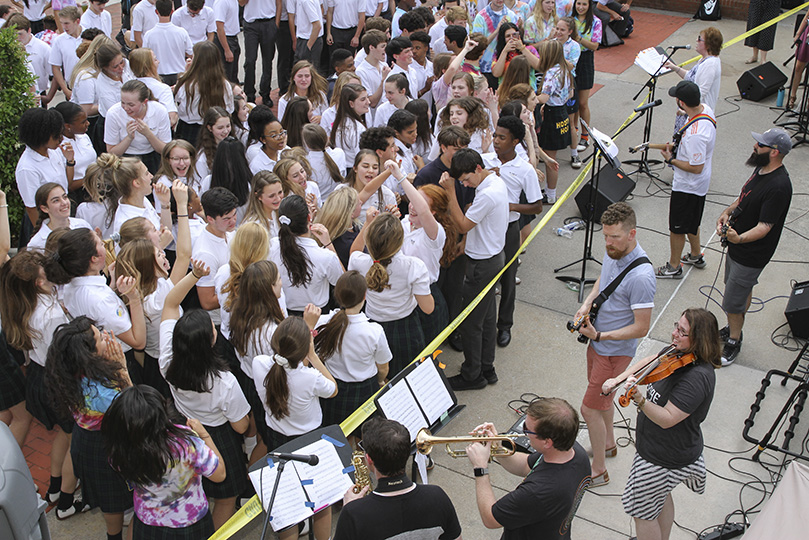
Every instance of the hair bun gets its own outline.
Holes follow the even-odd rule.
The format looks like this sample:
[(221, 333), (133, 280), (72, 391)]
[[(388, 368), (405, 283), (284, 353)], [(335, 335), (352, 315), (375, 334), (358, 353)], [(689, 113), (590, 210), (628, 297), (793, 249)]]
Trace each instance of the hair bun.
[(114, 154), (105, 152), (98, 157), (96, 161), (97, 165), (106, 169), (108, 168), (117, 169), (120, 165), (122, 159)]

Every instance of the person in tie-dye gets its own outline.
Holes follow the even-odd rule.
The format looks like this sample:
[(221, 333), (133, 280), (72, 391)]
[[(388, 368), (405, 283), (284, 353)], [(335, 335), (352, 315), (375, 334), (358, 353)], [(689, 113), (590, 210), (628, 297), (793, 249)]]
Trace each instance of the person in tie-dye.
[(489, 44), (480, 60), (481, 73), (486, 76), (492, 89), (496, 89), (498, 84), (498, 79), (491, 74), (495, 52), (497, 35), (501, 22), (510, 22), (516, 24), (519, 22), (517, 15), (512, 11), (505, 7), (504, 0), (492, 0), (486, 7), (478, 12), (474, 19), (472, 27), (472, 33), (479, 33), (487, 36)]
[(139, 385), (126, 388), (107, 410), (102, 423), (102, 432), (106, 437), (110, 464), (134, 487), (133, 540), (160, 538), (164, 540), (208, 538), (215, 531), (207, 499), (202, 487), (202, 476), (214, 482), (225, 480), (226, 472), (224, 461), (210, 436), (198, 420), (188, 419), (188, 427), (176, 424), (170, 419), (165, 400), (159, 392), (149, 386)]

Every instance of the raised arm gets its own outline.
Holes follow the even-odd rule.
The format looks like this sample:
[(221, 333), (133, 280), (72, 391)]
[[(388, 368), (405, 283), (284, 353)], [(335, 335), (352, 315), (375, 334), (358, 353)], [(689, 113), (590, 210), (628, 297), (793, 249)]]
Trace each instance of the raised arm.
[(192, 252), (192, 246), (190, 233), (188, 207), (188, 187), (179, 179), (174, 181), (172, 188), (176, 203), (177, 213), (177, 222), (176, 259), (170, 277), (173, 284), (177, 285), (187, 272)]
[(173, 287), (166, 297), (162, 314), (162, 321), (176, 319), (180, 317), (180, 304), (189, 292), (201, 277), (206, 276), (210, 273), (210, 269), (203, 263), (199, 261), (192, 261), (192, 270)]
[(398, 180), (410, 202), (419, 217), (423, 228), (431, 240), (435, 240), (438, 235), (440, 225), (435, 218), (426, 200), (419, 190), (415, 188), (401, 170), (396, 162), (392, 160), (388, 160), (385, 164), (386, 169), (390, 170), (392, 175)]

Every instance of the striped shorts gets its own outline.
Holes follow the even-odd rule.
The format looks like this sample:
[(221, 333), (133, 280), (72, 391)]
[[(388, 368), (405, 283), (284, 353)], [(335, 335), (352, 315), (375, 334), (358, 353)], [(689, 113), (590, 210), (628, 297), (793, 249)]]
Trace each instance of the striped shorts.
[(676, 486), (683, 483), (694, 492), (700, 494), (704, 493), (706, 477), (706, 471), (703, 454), (695, 462), (680, 469), (668, 469), (648, 462), (636, 453), (622, 498), (623, 507), (626, 513), (634, 518), (646, 520), (655, 520), (660, 515), (667, 497)]

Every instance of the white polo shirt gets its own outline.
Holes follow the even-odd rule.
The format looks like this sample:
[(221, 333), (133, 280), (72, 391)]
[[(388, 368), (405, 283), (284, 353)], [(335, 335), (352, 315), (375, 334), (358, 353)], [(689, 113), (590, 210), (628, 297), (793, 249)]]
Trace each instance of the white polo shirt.
[(51, 51), (49, 61), (52, 66), (57, 66), (62, 67), (65, 80), (69, 80), (74, 66), (78, 63), (79, 59), (76, 54), (77, 47), (81, 44), (82, 40), (80, 36), (74, 37), (67, 33), (63, 33), (56, 36), (51, 45)]
[(30, 21), (40, 21), (44, 18), (46, 5), (50, 3), (48, 0), (29, 0), (26, 7), (25, 2), (22, 2), (23, 6), (23, 15)]
[(366, 17), (372, 17), (376, 13), (377, 5), (383, 5), (381, 12), (380, 10), (380, 15), (386, 11), (388, 4), (387, 0), (366, 0), (365, 9)]
[[(506, 185), (509, 204), (519, 204), (521, 193), (525, 193), (529, 205), (542, 199), (541, 189), (536, 171), (527, 161), (518, 156), (503, 165), (495, 153), (482, 155), (486, 168), (499, 167), (499, 176)], [(509, 211), (509, 224), (520, 218), (520, 212)]]
[(47, 352), (57, 327), (62, 324), (68, 323), (69, 319), (60, 306), (56, 295), (39, 293), (37, 297), (37, 304), (28, 322), (29, 328), (38, 330), (31, 336), (32, 348), (29, 352), (30, 359), (45, 368), (47, 357)]
[(97, 81), (95, 71), (89, 69), (82, 72), (77, 76), (73, 87), (70, 101), (80, 105), (90, 105), (97, 104), (96, 91), (96, 85)]
[[(155, 291), (143, 298), (143, 307), (146, 324), (146, 340), (145, 353), (153, 358), (158, 359), (160, 355), (160, 328), (162, 313), (165, 303), (165, 298), (172, 289), (174, 285), (170, 280), (164, 277), (158, 277)], [(182, 315), (182, 308), (180, 307), (180, 312)]]
[(226, 36), (236, 36), (240, 31), (238, 14), (239, 8), (237, 0), (216, 0), (214, 6), (215, 21), (223, 23)]
[(349, 29), (356, 28), (358, 24), (360, 12), (365, 12), (366, 6), (365, 0), (345, 0), (341, 1), (335, 0), (326, 0), (326, 5), (327, 9), (334, 8), (332, 19), (332, 27), (339, 29)]
[(63, 143), (70, 142), (74, 151), (74, 159), (76, 163), (74, 167), (74, 179), (78, 180), (84, 178), (88, 166), (96, 161), (97, 155), (94, 147), (90, 138), (87, 134), (75, 134), (73, 140), (66, 137), (63, 138)]
[(274, 0), (249, 0), (247, 4), (244, 6), (243, 17), (245, 22), (253, 22), (259, 19), (273, 19), (276, 14), (276, 6)]
[(47, 90), (49, 85), (49, 78), (52, 74), (51, 66), (49, 61), (51, 52), (51, 46), (33, 36), (25, 47), (26, 51), (29, 55), (30, 64), (33, 70), (32, 73), (37, 77), (36, 86), (37, 92), (42, 92)]
[(95, 28), (99, 29), (110, 38), (113, 38), (112, 31), (112, 20), (111, 15), (108, 11), (104, 10), (99, 14), (97, 16), (92, 10), (88, 8), (81, 17), (80, 22), (83, 29)]
[(289, 393), (288, 407), (289, 414), (280, 419), (274, 417), (266, 404), (266, 389), (264, 385), (264, 380), (275, 362), (272, 356), (260, 355), (253, 358), (253, 377), (258, 395), (264, 405), (265, 411), (265, 417), (268, 427), (275, 431), (288, 436), (294, 436), (309, 432), (319, 427), (322, 422), (322, 411), (319, 398), (327, 398), (334, 393), (336, 385), (316, 369), (305, 365), (300, 361), (296, 369), (285, 368)]
[(15, 173), (18, 191), (25, 206), (29, 208), (36, 208), (35, 195), (38, 188), (42, 185), (49, 182), (56, 182), (67, 191), (68, 185), (66, 173), (66, 160), (61, 150), (55, 150), (47, 149), (48, 157), (43, 156), (26, 146), (17, 164)]
[[(406, 70), (397, 64), (394, 63), (390, 72), (385, 80), (387, 81), (391, 76), (397, 73), (403, 73), (406, 75), (409, 82), (409, 86), (410, 94), (415, 97), (417, 96), (420, 89), (419, 84), (419, 79), (418, 75), (411, 65)], [(384, 89), (383, 91), (383, 98), (384, 96)]]
[(345, 154), (346, 162), (353, 165), (356, 155), (359, 151), (359, 143), (361, 135), (366, 131), (366, 126), (360, 122), (351, 118), (347, 118), (341, 129), (337, 126), (333, 126), (332, 129), (337, 131), (334, 136), (335, 142), (335, 147), (342, 149)]
[[(104, 275), (96, 276), (81, 276), (75, 277), (63, 287), (63, 302), (70, 315), (74, 318), (84, 315), (95, 321), (98, 328), (111, 331), (117, 336), (129, 331), (132, 327), (129, 313), (123, 301), (107, 284)], [(122, 348), (125, 353), (132, 348), (121, 341)]]
[(84, 202), (78, 205), (76, 212), (77, 217), (87, 221), (93, 229), (98, 228), (102, 233), (102, 238), (108, 239), (112, 233), (111, 229), (111, 225), (107, 226), (106, 207), (103, 202)]
[(474, 201), (466, 212), (465, 217), (477, 224), (467, 234), (465, 250), (466, 255), (475, 260), (483, 260), (488, 259), (498, 254), (504, 249), (506, 232), (509, 222), (508, 191), (504, 182), (495, 174), (491, 172), (476, 188)]
[(161, 81), (151, 77), (138, 77), (137, 79), (145, 84), (150, 90), (157, 101), (166, 108), (167, 112), (171, 113), (172, 112), (177, 113), (177, 106), (174, 100), (174, 95), (170, 87)]
[[(197, 283), (197, 287), (215, 287), (214, 279), (216, 270), (229, 261), (230, 253), (229, 245), (236, 231), (226, 233), (225, 239), (218, 237), (208, 231), (206, 227), (202, 232), (193, 246), (192, 252), (193, 258), (206, 264), (211, 270), (210, 274), (199, 279)], [(207, 311), (216, 325), (221, 324), (221, 318), (218, 308)]]
[[(366, 297), (367, 301), (365, 311), (371, 320), (379, 322), (389, 322), (404, 318), (411, 314), (418, 304), (415, 295), (430, 295), (430, 285), (429, 274), (426, 266), (420, 259), (399, 253), (393, 256), (391, 262), (387, 267), (390, 287), (378, 292), (368, 289)], [(350, 256), (348, 270), (356, 270), (365, 276), (373, 264), (373, 260), (369, 254), (361, 252), (353, 252)]]
[(188, 11), (187, 6), (183, 6), (172, 14), (171, 20), (173, 24), (187, 31), (193, 44), (208, 40), (208, 33), (216, 33), (216, 21), (213, 9), (205, 5), (200, 11), (198, 15), (192, 17)]
[(158, 67), (158, 75), (171, 75), (184, 72), (186, 68), (186, 56), (193, 56), (193, 44), (187, 31), (169, 22), (163, 23), (159, 22), (143, 36), (143, 47), (152, 49), (159, 62)]
[[(47, 239), (53, 231), (50, 227), (50, 219), (45, 219), (40, 228), (34, 236), (29, 241), (27, 245), (27, 249), (40, 249), (44, 251)], [(69, 229), (74, 229), (83, 228), (92, 229), (91, 225), (84, 220), (79, 218), (69, 217)], [(35, 326), (30, 326), (33, 328), (39, 328)]]
[[(230, 371), (221, 371), (210, 380), (210, 391), (200, 393), (188, 390), (182, 390), (170, 385), (171, 391), (178, 411), (185, 416), (199, 420), (202, 425), (217, 427), (229, 422), (237, 422), (243, 419), (250, 411), (250, 406), (235, 377)], [(173, 335), (177, 320), (171, 319), (160, 322), (160, 351), (159, 362), (161, 374), (165, 377), (169, 367), (173, 360)]]
[(327, 148), (325, 152), (309, 150), (307, 155), (312, 171), (312, 180), (316, 182), (324, 200), (335, 190), (338, 184), (332, 178), (326, 165), (325, 158), (325, 153), (329, 155), (334, 162), (341, 174), (346, 170), (346, 160), (344, 151), (339, 148)]
[(295, 14), (296, 37), (299, 39), (310, 39), (314, 22), (320, 22), (321, 26), (317, 37), (323, 36), (324, 30), (323, 17), (320, 4), (317, 0), (294, 0), (295, 6), (295, 10), (290, 12)]
[(230, 339), (230, 331), (229, 327), (230, 317), (230, 312), (225, 309), (225, 304), (230, 293), (223, 292), (224, 287), (231, 275), (229, 261), (218, 268), (214, 276), (214, 285), (217, 298), (219, 302), (220, 324), (220, 331), (225, 339)]
[(431, 40), (430, 46), (433, 53), (433, 57), (438, 54), (449, 52), (446, 46), (444, 39), (445, 37), (444, 32), (448, 25), (445, 17), (443, 17), (430, 28), (429, 33)]
[(148, 0), (142, 0), (132, 8), (131, 17), (131, 29), (133, 32), (138, 31), (143, 33), (147, 32), (159, 23), (159, 17), (156, 12), (155, 3)]
[(283, 263), (280, 251), (280, 243), (278, 238), (271, 238), (269, 260), (273, 261), (279, 268), (288, 309), (299, 311), (303, 311), (307, 304), (311, 303), (322, 308), (329, 302), (329, 285), (336, 285), (337, 281), (344, 271), (336, 253), (325, 248), (320, 247), (313, 238), (303, 237), (297, 237), (296, 241), (298, 245), (308, 256), (312, 277), (310, 282), (303, 286), (292, 286), (288, 272)]
[(442, 256), (446, 238), (446, 232), (443, 226), (439, 224), (437, 234), (435, 240), (430, 239), (423, 227), (415, 229), (411, 225), (409, 214), (402, 219), (402, 224), (404, 231), (404, 239), (401, 252), (406, 255), (418, 258), (424, 263), (428, 270), (431, 284), (438, 281), (440, 270), (440, 260)]
[(103, 71), (98, 73), (96, 80), (96, 86), (95, 90), (99, 113), (106, 118), (108, 111), (112, 106), (121, 102), (121, 90), (123, 83), (135, 78), (129, 69), (128, 64), (122, 75), (121, 82), (110, 78)]
[(122, 225), (131, 218), (142, 217), (150, 221), (159, 232), (160, 228), (160, 217), (149, 200), (144, 197), (144, 207), (139, 207), (123, 203), (120, 199), (113, 221), (113, 233), (119, 232)]
[[(122, 108), (120, 102), (114, 105), (108, 110), (105, 125), (104, 138), (105, 144), (118, 145), (127, 135), (126, 126), (131, 119)], [(171, 141), (170, 120), (166, 108), (156, 101), (149, 101), (147, 105), (147, 111), (143, 120), (158, 139), (166, 143)], [(142, 155), (151, 153), (155, 150), (143, 134), (136, 132), (126, 154)]]
[(388, 100), (383, 103), (379, 104), (374, 114), (373, 127), (382, 127), (387, 126), (388, 121), (395, 111), (400, 110)]
[[(361, 382), (377, 375), (377, 364), (386, 364), (393, 358), (383, 328), (379, 324), (370, 322), (365, 313), (347, 315), (349, 323), (346, 328), (342, 343), (342, 348), (326, 360), (330, 372), (334, 378), (343, 382)], [(317, 328), (325, 326), (340, 310), (334, 310), (328, 314), (321, 316), (317, 323)]]

